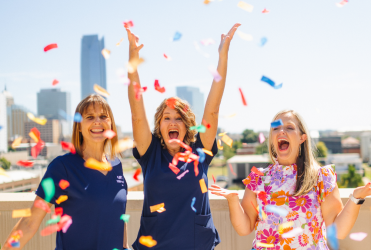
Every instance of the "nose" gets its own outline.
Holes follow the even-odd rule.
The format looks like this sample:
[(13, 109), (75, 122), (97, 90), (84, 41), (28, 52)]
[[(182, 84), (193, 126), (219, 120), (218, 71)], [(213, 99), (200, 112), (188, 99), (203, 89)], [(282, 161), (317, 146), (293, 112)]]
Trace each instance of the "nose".
[(101, 120), (99, 116), (97, 116), (96, 118), (95, 116), (94, 123), (95, 124), (100, 124), (101, 122)]

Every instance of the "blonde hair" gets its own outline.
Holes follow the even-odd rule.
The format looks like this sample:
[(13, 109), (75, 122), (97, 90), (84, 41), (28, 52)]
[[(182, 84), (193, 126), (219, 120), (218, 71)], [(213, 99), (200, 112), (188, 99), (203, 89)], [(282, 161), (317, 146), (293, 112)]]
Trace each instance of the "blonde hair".
[[(309, 131), (303, 119), (296, 111), (292, 110), (284, 110), (277, 113), (274, 117), (273, 121), (277, 120), (278, 117), (283, 114), (290, 113), (296, 117), (301, 135), (306, 133), (307, 138), (300, 146), (301, 153), (299, 155), (296, 161), (297, 169), (297, 180), (296, 185), (295, 192), (294, 196), (298, 196), (303, 195), (311, 191), (313, 187), (317, 185), (317, 177), (318, 173), (319, 165), (315, 158), (315, 147), (312, 143)], [(272, 139), (272, 127), (270, 130), (268, 142), (269, 147), (268, 148), (270, 157), (273, 163), (277, 157), (277, 153), (275, 151)]]
[[(111, 121), (111, 130), (117, 134), (117, 130), (114, 119), (112, 111), (109, 105), (106, 100), (102, 97), (96, 94), (91, 94), (82, 100), (77, 106), (75, 113), (80, 113), (82, 116), (92, 104), (95, 109), (95, 105), (100, 105), (105, 113), (108, 114)], [(81, 124), (78, 122), (74, 122), (73, 126), (72, 141), (77, 153), (82, 157), (83, 157), (82, 149), (83, 139), (82, 133), (80, 132), (81, 128)], [(116, 144), (118, 140), (116, 136), (110, 139), (106, 139), (104, 143), (104, 153), (109, 156), (111, 160), (117, 156), (121, 156), (120, 152), (116, 152)]]
[(164, 100), (163, 101), (156, 110), (154, 123), (155, 127), (153, 132), (155, 136), (161, 140), (161, 144), (163, 148), (166, 148), (166, 145), (163, 139), (160, 129), (160, 123), (163, 116), (163, 113), (167, 106), (167, 102), (171, 99), (175, 99), (174, 108), (180, 116), (186, 127), (186, 134), (184, 138), (183, 142), (188, 145), (196, 141), (195, 135), (197, 134), (196, 130), (189, 130), (189, 127), (196, 126), (195, 115), (189, 106), (188, 102), (177, 97), (172, 97)]

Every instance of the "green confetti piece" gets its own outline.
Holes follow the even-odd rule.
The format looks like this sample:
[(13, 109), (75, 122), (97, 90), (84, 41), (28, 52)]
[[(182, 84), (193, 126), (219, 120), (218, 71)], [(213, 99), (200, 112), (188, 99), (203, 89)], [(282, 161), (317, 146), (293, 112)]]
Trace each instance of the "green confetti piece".
[(56, 218), (51, 219), (46, 222), (46, 225), (58, 223), (60, 221), (61, 217), (59, 214)]
[(127, 223), (129, 222), (130, 215), (124, 214), (122, 214), (120, 218), (122, 220)]
[(190, 127), (190, 130), (197, 130), (197, 132), (204, 133), (206, 132), (206, 127), (204, 125), (200, 124), (200, 125)]
[(43, 180), (41, 184), (43, 188), (45, 196), (45, 201), (50, 202), (53, 197), (55, 193), (55, 186), (53, 181), (52, 178), (47, 178)]

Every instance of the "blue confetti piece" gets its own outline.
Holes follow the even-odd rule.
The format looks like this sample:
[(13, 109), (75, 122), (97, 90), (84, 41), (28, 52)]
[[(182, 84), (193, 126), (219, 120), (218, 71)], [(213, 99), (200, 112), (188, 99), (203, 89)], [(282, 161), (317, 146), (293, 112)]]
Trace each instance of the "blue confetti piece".
[(76, 112), (74, 116), (74, 119), (73, 120), (78, 123), (82, 121), (82, 117), (80, 113)]
[(200, 148), (198, 148), (196, 149), (199, 155), (199, 162), (202, 163), (204, 162), (205, 158), (206, 157), (204, 151)]
[(262, 76), (261, 81), (265, 82), (272, 86), (274, 89), (278, 89), (282, 88), (283, 83), (279, 84), (280, 85), (275, 85), (275, 82), (268, 78), (269, 77)]
[(82, 118), (81, 114), (77, 112), (74, 116), (75, 117), (73, 117), (69, 115), (63, 110), (59, 109), (58, 112), (60, 116), (66, 120), (72, 120), (76, 122), (81, 122)]
[(331, 225), (327, 227), (327, 239), (329, 243), (334, 250), (338, 250), (339, 248), (339, 246), (337, 236), (337, 230), (335, 224), (331, 224)]
[(180, 38), (182, 37), (182, 34), (179, 32), (176, 32), (173, 37), (173, 41), (177, 41), (181, 39)]
[(0, 125), (0, 130), (4, 127)]
[(196, 199), (194, 196), (192, 199), (191, 207), (194, 212), (198, 212), (197, 211), (194, 207), (194, 206)]
[(280, 208), (276, 206), (271, 205), (267, 205), (266, 207), (266, 211), (269, 212), (271, 212), (279, 215), (283, 217), (285, 217), (288, 213), (289, 212), (284, 209)]
[(266, 44), (267, 40), (267, 38), (266, 37), (262, 37), (260, 42), (260, 46), (262, 47)]
[(259, 206), (259, 217), (262, 218), (262, 209), (260, 203)]
[(20, 246), (20, 242), (18, 241), (14, 242), (12, 242), (11, 245), (13, 247), (19, 248)]
[(281, 119), (274, 121), (271, 123), (271, 127), (274, 128), (276, 128), (283, 125), (283, 123)]

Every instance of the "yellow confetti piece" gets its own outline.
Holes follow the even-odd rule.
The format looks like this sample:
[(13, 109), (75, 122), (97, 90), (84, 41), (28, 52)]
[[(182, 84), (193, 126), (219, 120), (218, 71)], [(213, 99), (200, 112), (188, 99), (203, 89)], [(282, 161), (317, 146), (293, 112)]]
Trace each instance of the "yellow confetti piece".
[(121, 40), (115, 45), (118, 46), (119, 46), (123, 40), (123, 38), (121, 38)]
[(209, 4), (211, 1), (212, 0), (204, 0), (204, 4)]
[(295, 224), (291, 221), (285, 223), (283, 223), (279, 225), (279, 229), (278, 230), (279, 234), (283, 234), (285, 228), (288, 228), (293, 226)]
[(217, 141), (217, 146), (219, 150), (223, 150), (224, 147), (221, 145), (221, 141), (219, 138)]
[(9, 177), (6, 173), (6, 172), (1, 166), (0, 168), (0, 175), (2, 175), (8, 177)]
[(108, 90), (106, 90), (100, 86), (96, 84), (94, 84), (94, 90), (96, 93), (101, 95), (107, 98), (110, 94), (106, 91)]
[(37, 144), (39, 142), (39, 138), (35, 135), (35, 133), (31, 131), (30, 133), (29, 131), (29, 135)]
[(59, 204), (67, 200), (68, 198), (68, 196), (66, 195), (63, 195), (59, 196), (59, 197), (56, 201), (57, 204)]
[(47, 119), (45, 118), (39, 118), (35, 117), (32, 113), (27, 113), (27, 117), (31, 120), (40, 125), (45, 125), (47, 121)]
[(274, 247), (274, 244), (270, 244), (259, 242), (257, 242), (256, 245), (257, 246), (263, 247), (272, 248)]
[(127, 69), (129, 73), (134, 73), (137, 69), (138, 66), (144, 62), (144, 59), (142, 58), (137, 58), (130, 60), (127, 64)]
[(225, 143), (230, 147), (232, 147), (233, 141), (230, 137), (224, 134), (221, 139), (224, 143)]
[(135, 142), (130, 138), (123, 138), (125, 139), (118, 140), (114, 146), (117, 153), (118, 152), (122, 152), (126, 150), (134, 147), (135, 146)]
[(199, 181), (202, 193), (206, 193), (208, 190), (205, 183), (204, 179), (200, 179)]
[(164, 209), (165, 203), (161, 203), (156, 205), (150, 206), (151, 213), (155, 212), (159, 210)]
[(101, 52), (104, 58), (107, 59), (110, 57), (110, 53), (112, 53), (107, 49), (103, 49)]
[(238, 30), (237, 29), (237, 33), (240, 38), (246, 41), (252, 41), (253, 39), (252, 35), (248, 34), (245, 33)]
[(23, 138), (24, 137), (19, 137), (15, 139), (12, 144), (11, 147), (14, 149), (20, 145)]
[(242, 9), (246, 11), (251, 12), (253, 11), (253, 6), (245, 2), (241, 1), (240, 1), (237, 6)]
[(28, 217), (32, 216), (31, 215), (31, 209), (29, 208), (25, 209), (13, 210), (12, 213), (12, 218)]
[(152, 236), (141, 236), (139, 239), (139, 243), (145, 246), (149, 247), (149, 248), (154, 246), (157, 245), (157, 241), (152, 238)]
[(96, 170), (107, 171), (111, 171), (112, 169), (112, 167), (109, 162), (100, 162), (92, 158), (90, 158), (84, 162), (85, 167)]
[(210, 151), (204, 148), (203, 149), (202, 148), (203, 152), (211, 156), (213, 156), (213, 153)]
[(225, 133), (219, 133), (218, 136), (222, 137), (223, 136), (228, 132), (223, 132)]
[(226, 118), (232, 118), (236, 116), (237, 114), (238, 113), (233, 113), (233, 114), (225, 116), (223, 117)]

